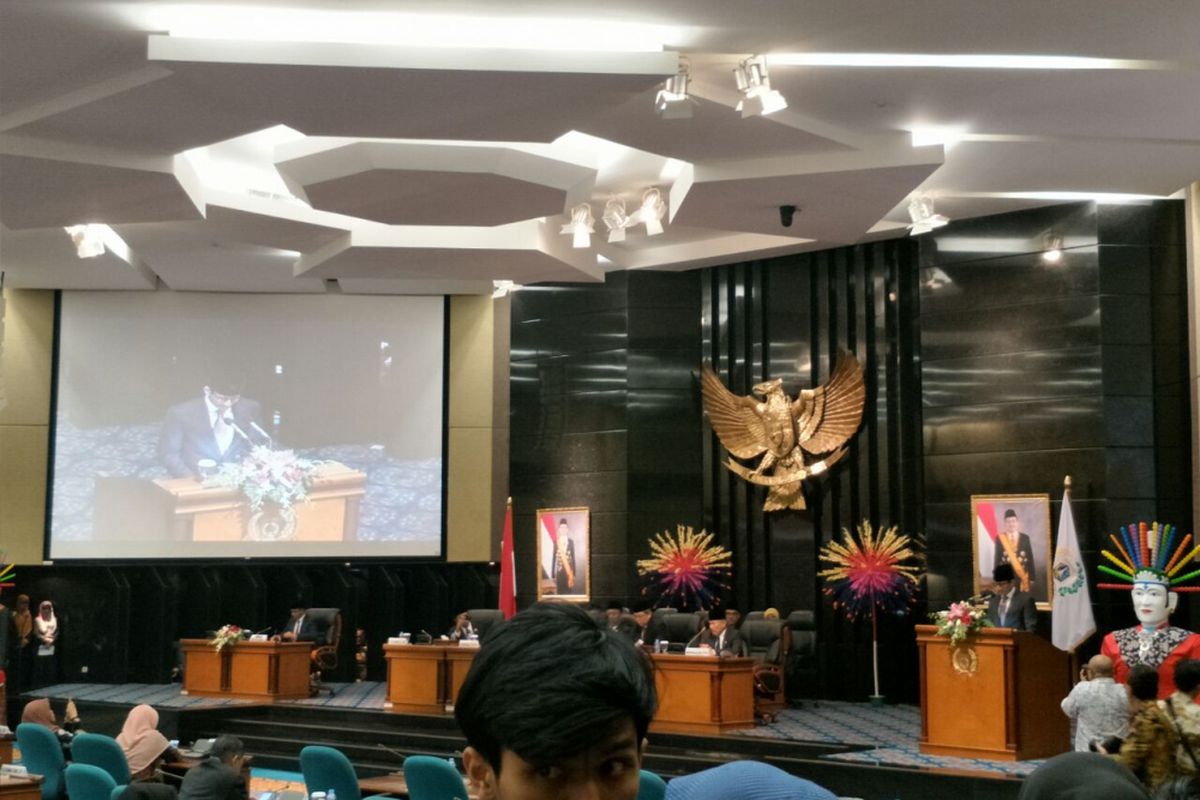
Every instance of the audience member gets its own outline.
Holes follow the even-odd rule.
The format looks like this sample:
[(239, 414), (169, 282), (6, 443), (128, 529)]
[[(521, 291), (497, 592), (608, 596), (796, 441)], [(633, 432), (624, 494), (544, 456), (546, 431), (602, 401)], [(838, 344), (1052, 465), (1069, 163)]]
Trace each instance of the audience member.
[(188, 771), (182, 782), (179, 792), (179, 800), (248, 800), (248, 788), (242, 772), (245, 759), (243, 742), (235, 736), (222, 735), (214, 741), (209, 757)]
[(1160, 704), (1174, 725), (1179, 741), (1176, 753), (1176, 772), (1184, 775), (1192, 775), (1200, 771), (1200, 707), (1196, 703), (1197, 695), (1200, 695), (1200, 660), (1186, 659), (1175, 664), (1174, 677), (1176, 691)]
[(1200, 800), (1200, 778), (1193, 776), (1178, 776), (1159, 786), (1152, 796), (1153, 800)]
[(781, 618), (778, 609), (772, 607), (765, 609), (763, 616), (763, 620), (778, 620)]
[(565, 603), (538, 603), (490, 629), (457, 697), (455, 716), (468, 744), (462, 755), (467, 775), (480, 800), (535, 800), (584, 794), (614, 800), (635, 800), (638, 791), (644, 739), (657, 704), (650, 659), (621, 636), (610, 633), (581, 608)]
[(454, 623), (446, 635), (447, 639), (457, 641), (470, 638), (477, 635), (477, 633), (471, 621), (468, 611), (461, 611), (455, 618)]
[[(1175, 770), (1175, 755), (1178, 737), (1171, 721), (1159, 706), (1157, 700), (1159, 675), (1156, 669), (1144, 664), (1137, 664), (1130, 670), (1127, 686), (1131, 710), (1133, 714), (1128, 734), (1115, 757), (1117, 761), (1130, 769), (1147, 788), (1152, 790), (1172, 776)], [(1099, 748), (1103, 753), (1107, 748)]]
[(687, 646), (692, 647), (700, 646), (709, 648), (722, 657), (744, 656), (748, 655), (748, 648), (745, 641), (737, 629), (727, 627), (727, 620), (724, 612), (719, 609), (715, 608), (710, 611), (708, 626), (694, 636)]
[(177, 755), (165, 737), (157, 729), (159, 717), (157, 712), (151, 705), (141, 704), (131, 709), (120, 733), (116, 738), (125, 753), (132, 781), (150, 780), (154, 778), (160, 763), (164, 758), (176, 759)]
[(16, 601), (16, 606), (11, 615), (13, 631), (15, 638), (12, 647), (14, 666), (8, 682), (13, 688), (13, 695), (19, 694), (31, 687), (33, 662), (37, 647), (33, 634), (34, 629), (33, 616), (29, 609), (30, 601), (27, 594), (18, 594)]
[(1036, 769), (1024, 780), (1017, 800), (1149, 800), (1150, 795), (1129, 770), (1111, 759), (1095, 753), (1072, 752), (1051, 758)]
[(605, 623), (608, 630), (615, 632), (619, 630), (621, 619), (624, 613), (624, 609), (621, 601), (610, 601), (607, 605), (605, 613)]
[(63, 748), (65, 756), (69, 754), (70, 745), (74, 734), (60, 727), (48, 698), (39, 698), (26, 704), (23, 710), (21, 719), (22, 723), (36, 724), (45, 727), (55, 734)]
[(33, 667), (32, 688), (40, 688), (55, 683), (57, 679), (56, 645), (59, 635), (58, 622), (51, 600), (41, 601), (38, 614), (34, 619), (34, 631), (36, 647)]
[(1124, 738), (1128, 732), (1129, 711), (1128, 696), (1124, 686), (1113, 681), (1113, 663), (1110, 657), (1096, 654), (1081, 671), (1081, 680), (1061, 702), (1062, 710), (1075, 724), (1074, 750), (1085, 752), (1090, 750), (1093, 743), (1100, 742), (1111, 737)]
[(666, 800), (836, 800), (835, 794), (807, 780), (791, 775), (776, 767), (756, 761), (734, 761), (701, 772), (672, 779), (667, 785)]

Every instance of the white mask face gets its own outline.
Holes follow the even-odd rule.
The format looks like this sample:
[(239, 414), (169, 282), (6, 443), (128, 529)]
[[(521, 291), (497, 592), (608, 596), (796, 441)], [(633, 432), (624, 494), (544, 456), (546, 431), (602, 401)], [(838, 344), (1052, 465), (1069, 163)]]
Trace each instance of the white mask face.
[(1159, 583), (1139, 582), (1134, 584), (1132, 591), (1132, 600), (1137, 617), (1143, 626), (1154, 627), (1167, 621), (1170, 612), (1168, 602), (1168, 592), (1166, 587)]

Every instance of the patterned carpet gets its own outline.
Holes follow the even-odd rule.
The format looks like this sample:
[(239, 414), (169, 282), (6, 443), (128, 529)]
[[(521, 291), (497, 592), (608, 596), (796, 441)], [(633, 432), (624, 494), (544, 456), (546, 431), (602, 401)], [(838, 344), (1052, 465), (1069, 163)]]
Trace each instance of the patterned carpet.
[[(860, 751), (820, 756), (824, 759), (886, 766), (967, 771), (1022, 777), (1033, 771), (1042, 761), (1009, 762), (924, 755), (919, 752), (920, 712), (917, 707), (905, 705), (873, 706), (868, 704), (831, 701), (806, 702), (804, 707), (782, 711), (773, 724), (732, 732), (735, 736), (786, 741), (857, 745), (868, 748)], [(148, 703), (157, 707), (198, 709), (250, 704), (250, 701), (188, 696), (182, 695), (180, 684), (125, 684), (119, 685), (74, 683), (54, 685), (28, 694), (59, 699), (73, 698), (78, 701), (126, 704)], [(330, 684), (334, 694), (323, 693), (316, 697), (282, 702), (278, 705), (383, 711), (386, 691), (385, 683), (368, 681), (349, 684)]]
[(981, 772), (1023, 777), (1033, 771), (1042, 761), (1005, 762), (982, 759), (931, 756), (919, 752), (920, 710), (917, 706), (899, 705), (877, 707), (867, 704), (830, 701), (808, 702), (802, 708), (786, 710), (780, 713), (775, 723), (750, 729), (735, 731), (733, 735), (789, 741), (856, 744), (871, 747), (866, 750), (820, 756), (824, 759), (878, 765)]

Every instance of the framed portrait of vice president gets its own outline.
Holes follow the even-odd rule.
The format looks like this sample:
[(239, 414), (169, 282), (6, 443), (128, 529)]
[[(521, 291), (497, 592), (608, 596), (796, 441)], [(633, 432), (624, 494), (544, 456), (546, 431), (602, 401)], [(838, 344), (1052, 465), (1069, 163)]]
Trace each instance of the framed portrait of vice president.
[(585, 507), (539, 509), (536, 516), (538, 529), (538, 600), (549, 599), (586, 603), (590, 598), (590, 522), (589, 509)]
[(975, 495), (971, 497), (973, 533), (974, 590), (976, 594), (991, 589), (993, 569), (1002, 564), (1011, 564), (1017, 589), (1033, 594), (1039, 610), (1048, 610), (1052, 600), (1050, 506), (1050, 496), (1046, 494), (1023, 495)]

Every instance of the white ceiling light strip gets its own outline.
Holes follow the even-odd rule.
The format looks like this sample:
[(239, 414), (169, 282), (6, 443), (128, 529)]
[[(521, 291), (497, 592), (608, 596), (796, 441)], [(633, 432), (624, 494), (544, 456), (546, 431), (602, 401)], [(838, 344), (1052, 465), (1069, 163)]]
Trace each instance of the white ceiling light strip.
[(1054, 55), (947, 54), (815, 52), (811, 53), (773, 53), (765, 56), (770, 66), (844, 67), (865, 68), (907, 68), (1017, 70), (1156, 70), (1177, 69), (1179, 65), (1167, 61), (1120, 59)]

